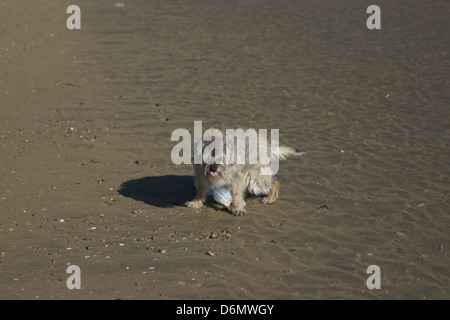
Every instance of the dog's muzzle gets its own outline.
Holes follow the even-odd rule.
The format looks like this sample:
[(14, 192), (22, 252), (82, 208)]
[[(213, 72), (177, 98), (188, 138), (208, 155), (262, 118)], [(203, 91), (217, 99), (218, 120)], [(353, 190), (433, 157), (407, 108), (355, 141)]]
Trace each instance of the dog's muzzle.
[(210, 176), (214, 177), (218, 174), (217, 169), (217, 165), (215, 164), (211, 164), (208, 169), (209, 173)]

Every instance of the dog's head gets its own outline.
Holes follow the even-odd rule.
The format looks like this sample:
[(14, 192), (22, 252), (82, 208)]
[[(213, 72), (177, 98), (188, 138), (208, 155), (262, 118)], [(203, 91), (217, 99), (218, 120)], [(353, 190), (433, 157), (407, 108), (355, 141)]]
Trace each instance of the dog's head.
[(227, 173), (227, 169), (230, 165), (224, 161), (224, 156), (222, 151), (221, 146), (214, 145), (216, 148), (211, 149), (212, 143), (210, 142), (206, 142), (203, 151), (202, 172), (210, 182), (214, 185), (218, 187), (223, 186), (228, 175)]
[(223, 164), (217, 164), (215, 163), (209, 164), (204, 163), (202, 166), (203, 172), (209, 181), (217, 186), (220, 185), (220, 180), (224, 180), (223, 179), (226, 173), (226, 166)]
[(226, 160), (227, 154), (226, 141), (224, 141), (224, 136), (223, 131), (216, 129), (210, 129), (205, 132), (204, 140), (197, 141), (195, 145), (195, 153), (200, 152), (197, 155), (197, 160), (201, 159), (201, 172), (214, 186), (220, 187), (226, 184), (228, 175), (227, 170), (233, 164), (227, 164), (231, 161)]

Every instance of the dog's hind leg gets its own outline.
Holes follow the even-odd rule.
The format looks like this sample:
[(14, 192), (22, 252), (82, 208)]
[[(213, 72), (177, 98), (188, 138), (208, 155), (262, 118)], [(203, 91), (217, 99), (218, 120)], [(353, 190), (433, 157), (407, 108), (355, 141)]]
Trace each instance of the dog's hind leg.
[(278, 198), (279, 194), (279, 185), (278, 181), (273, 180), (270, 191), (268, 195), (262, 199), (261, 198), (261, 203), (267, 204), (271, 204)]
[(244, 208), (243, 195), (244, 197), (244, 183), (243, 179), (239, 179), (239, 180), (233, 182), (233, 183), (230, 187), (231, 194), (232, 198), (231, 205), (231, 213), (236, 216), (241, 216), (246, 214), (246, 210)]

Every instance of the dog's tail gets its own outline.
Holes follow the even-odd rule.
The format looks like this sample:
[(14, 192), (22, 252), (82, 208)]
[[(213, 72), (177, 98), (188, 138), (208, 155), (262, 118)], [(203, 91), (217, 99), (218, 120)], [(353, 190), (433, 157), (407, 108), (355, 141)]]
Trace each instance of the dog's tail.
[(276, 157), (282, 160), (286, 159), (289, 156), (299, 156), (304, 154), (306, 152), (302, 152), (295, 149), (291, 147), (284, 146), (280, 146), (277, 151), (273, 155), (272, 153), (272, 157)]

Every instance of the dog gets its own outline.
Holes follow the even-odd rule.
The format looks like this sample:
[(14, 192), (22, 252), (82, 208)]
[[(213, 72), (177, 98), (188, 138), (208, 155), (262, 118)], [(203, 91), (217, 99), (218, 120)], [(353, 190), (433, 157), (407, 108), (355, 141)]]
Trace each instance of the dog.
[[(231, 202), (229, 209), (234, 216), (241, 216), (246, 214), (244, 198), (247, 194), (258, 196), (263, 196), (260, 202), (269, 205), (273, 203), (279, 196), (279, 184), (276, 180), (274, 174), (267, 174), (267, 169), (271, 166), (258, 154), (253, 164), (249, 161), (241, 162), (236, 161), (237, 152), (225, 148), (222, 156), (216, 157), (216, 150), (222, 150), (223, 143), (219, 143), (217, 148), (212, 150), (211, 154), (204, 155), (206, 150), (217, 139), (212, 139), (211, 137), (223, 136), (225, 130), (211, 129), (210, 137), (211, 141), (204, 141), (204, 139), (195, 143), (196, 150), (201, 150), (203, 156), (201, 164), (194, 164), (194, 168), (196, 195), (194, 199), (185, 203), (186, 206), (193, 208), (201, 208), (204, 204), (207, 198), (208, 191), (211, 187), (220, 188), (229, 188), (231, 195)], [(271, 160), (283, 160), (289, 156), (298, 156), (304, 153), (298, 151), (293, 148), (285, 146), (271, 145)], [(245, 140), (245, 157), (250, 159), (250, 138)], [(264, 141), (265, 137), (255, 131), (259, 142)], [(234, 138), (233, 142), (229, 145), (234, 146)], [(225, 142), (230, 143), (230, 139)], [(228, 162), (223, 160), (228, 158)]]

